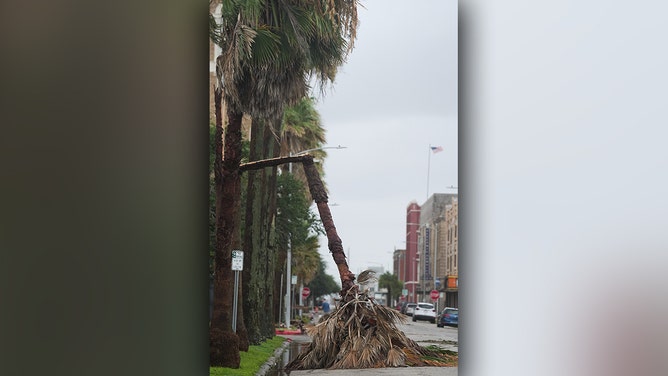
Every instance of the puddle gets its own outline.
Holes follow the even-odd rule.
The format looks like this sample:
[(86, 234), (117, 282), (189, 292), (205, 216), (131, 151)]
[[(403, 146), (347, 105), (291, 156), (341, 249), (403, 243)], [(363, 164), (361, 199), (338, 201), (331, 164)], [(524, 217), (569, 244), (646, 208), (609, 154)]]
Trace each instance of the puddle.
[(300, 353), (306, 349), (310, 342), (302, 342), (292, 341), (283, 353), (279, 361), (271, 369), (267, 371), (266, 376), (285, 376), (286, 374), (283, 370), (285, 366), (291, 361), (297, 357)]

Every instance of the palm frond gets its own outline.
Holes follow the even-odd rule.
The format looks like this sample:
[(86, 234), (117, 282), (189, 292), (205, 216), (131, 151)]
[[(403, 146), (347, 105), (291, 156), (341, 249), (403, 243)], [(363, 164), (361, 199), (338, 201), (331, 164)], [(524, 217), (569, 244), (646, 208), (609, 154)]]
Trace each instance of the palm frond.
[(386, 364), (391, 367), (397, 367), (404, 366), (405, 364), (405, 360), (406, 356), (405, 355), (398, 347), (394, 346), (388, 352)]
[(267, 28), (257, 28), (252, 49), (252, 55), (251, 55), (253, 64), (260, 66), (264, 66), (269, 65), (278, 58), (280, 50), (280, 37)]
[(349, 301), (341, 303), (312, 330), (308, 332), (312, 337), (312, 341), (308, 349), (286, 366), (286, 370), (309, 369), (336, 369), (415, 366), (451, 366), (456, 363), (456, 358), (452, 355), (436, 349), (422, 347), (408, 337), (396, 327), (396, 323), (404, 320), (404, 316), (389, 308), (378, 304), (361, 294)]

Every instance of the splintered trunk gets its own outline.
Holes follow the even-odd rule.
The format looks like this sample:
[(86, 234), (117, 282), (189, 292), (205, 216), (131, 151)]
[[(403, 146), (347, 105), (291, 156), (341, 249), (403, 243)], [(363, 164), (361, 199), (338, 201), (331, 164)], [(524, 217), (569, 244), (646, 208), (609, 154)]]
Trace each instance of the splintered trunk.
[(349, 301), (355, 297), (358, 291), (357, 285), (354, 284), (355, 276), (349, 269), (341, 240), (336, 230), (328, 203), (328, 198), (322, 181), (314, 163), (313, 157), (303, 158), (303, 166), (308, 183), (310, 192), (317, 206), (320, 217), (328, 239), (328, 247), (336, 264), (338, 269), (342, 287), (340, 294), (343, 302)]
[(241, 153), (241, 114), (228, 113), (229, 123), (225, 133), (225, 150), (223, 159), (222, 96), (222, 92), (217, 90), (215, 94), (216, 130), (214, 171), (216, 200), (216, 230), (214, 280), (214, 292), (213, 311), (210, 330), (210, 365), (234, 368), (239, 368), (240, 363), (239, 346), (239, 337), (232, 331), (232, 313), (234, 286), (231, 268), (231, 251), (240, 245), (239, 226), (238, 218), (240, 201), (240, 191), (239, 168)]

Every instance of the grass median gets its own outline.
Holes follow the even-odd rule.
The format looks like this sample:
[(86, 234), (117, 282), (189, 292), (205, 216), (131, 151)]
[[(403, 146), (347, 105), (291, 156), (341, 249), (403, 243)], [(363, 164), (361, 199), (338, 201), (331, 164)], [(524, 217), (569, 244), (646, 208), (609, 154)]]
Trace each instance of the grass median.
[(276, 336), (271, 339), (264, 342), (259, 345), (250, 346), (248, 352), (240, 352), (240, 367), (236, 369), (224, 367), (210, 367), (210, 376), (254, 376), (273, 354), (275, 350), (281, 346), (286, 339), (280, 336)]

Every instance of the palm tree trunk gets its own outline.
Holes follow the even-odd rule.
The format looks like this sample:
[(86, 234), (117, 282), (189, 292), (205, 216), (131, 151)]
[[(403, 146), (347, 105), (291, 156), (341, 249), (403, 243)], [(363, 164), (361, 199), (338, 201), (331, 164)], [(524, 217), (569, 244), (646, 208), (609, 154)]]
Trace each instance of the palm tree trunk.
[(231, 270), (231, 250), (240, 245), (238, 214), (240, 186), (239, 173), (239, 167), (241, 155), (241, 114), (237, 114), (228, 112), (229, 123), (225, 133), (225, 154), (223, 159), (222, 95), (222, 91), (217, 90), (215, 94), (216, 128), (216, 135), (215, 146), (216, 152), (214, 164), (216, 203), (216, 242), (214, 276), (214, 298), (210, 332), (210, 365), (234, 368), (239, 368), (240, 363), (239, 346), (239, 338), (232, 330), (233, 274)]
[[(267, 283), (269, 276), (268, 270), (269, 254), (269, 233), (271, 213), (268, 205), (269, 191), (275, 190), (275, 186), (271, 186), (270, 178), (277, 168), (248, 172), (246, 196), (246, 210), (244, 232), (244, 243), (245, 259), (243, 285), (246, 292), (243, 303), (245, 313), (244, 317), (248, 335), (248, 339), (251, 344), (259, 344), (267, 338), (264, 328), (266, 320), (265, 302), (271, 297)], [(250, 160), (258, 160), (263, 158), (268, 154), (273, 154), (273, 150), (267, 147), (264, 131), (270, 124), (268, 120), (253, 118), (251, 129)]]
[[(274, 285), (276, 270), (275, 266), (278, 255), (278, 250), (275, 226), (275, 220), (277, 213), (277, 180), (278, 170), (276, 166), (270, 172), (267, 177), (265, 208), (268, 214), (265, 223), (267, 242), (267, 258), (264, 266), (266, 267), (265, 290), (268, 293), (264, 300), (263, 323), (262, 333), (265, 338), (269, 339), (275, 337), (275, 328), (273, 318), (273, 314), (270, 319), (266, 317), (267, 313), (271, 313), (274, 307), (273, 302), (275, 294), (280, 298), (280, 284)], [(275, 118), (264, 130), (265, 149), (269, 151), (265, 156), (271, 158), (276, 157), (280, 155), (280, 142), (275, 136), (276, 132), (280, 127), (282, 116)]]
[(303, 160), (303, 165), (309, 186), (309, 190), (317, 206), (323, 226), (325, 229), (328, 241), (328, 247), (338, 268), (342, 287), (340, 294), (343, 301), (348, 301), (354, 298), (358, 291), (357, 287), (354, 283), (355, 275), (350, 271), (348, 266), (340, 237), (338, 236), (328, 204), (328, 198), (322, 181), (314, 163), (313, 158), (309, 156)]

